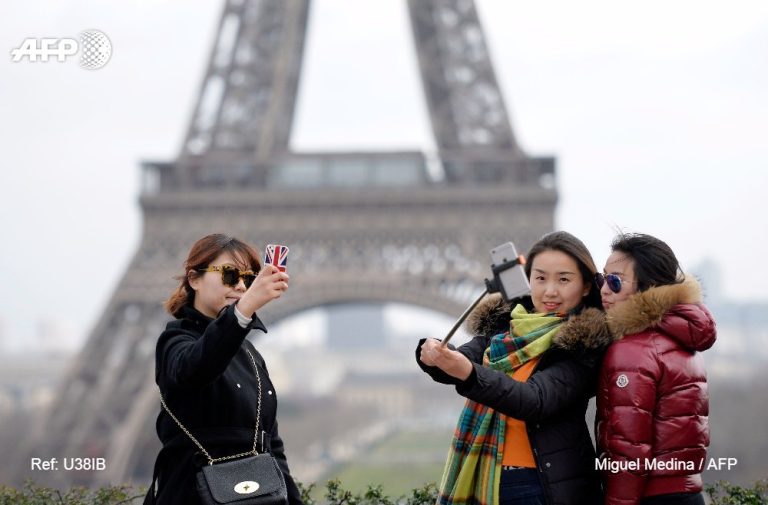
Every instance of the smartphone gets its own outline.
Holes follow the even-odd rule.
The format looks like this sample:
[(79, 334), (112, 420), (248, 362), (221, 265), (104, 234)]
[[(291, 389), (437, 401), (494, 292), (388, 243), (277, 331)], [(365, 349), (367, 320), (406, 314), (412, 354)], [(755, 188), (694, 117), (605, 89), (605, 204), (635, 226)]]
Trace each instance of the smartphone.
[(287, 257), (290, 249), (286, 246), (277, 244), (269, 244), (266, 246), (265, 253), (264, 264), (271, 264), (277, 267), (282, 272), (286, 272), (287, 262)]
[(518, 255), (515, 245), (511, 242), (507, 242), (492, 249), (490, 253), (492, 261), (492, 269), (494, 273), (494, 278), (495, 284), (499, 289), (504, 300), (508, 302), (513, 299), (530, 293), (530, 285), (524, 269), (525, 259)]

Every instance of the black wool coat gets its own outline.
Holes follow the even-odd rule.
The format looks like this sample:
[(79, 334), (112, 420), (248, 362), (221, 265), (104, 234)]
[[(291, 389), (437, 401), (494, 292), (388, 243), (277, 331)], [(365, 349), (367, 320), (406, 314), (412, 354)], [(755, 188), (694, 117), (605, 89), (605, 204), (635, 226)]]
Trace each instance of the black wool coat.
[(595, 450), (590, 437), (585, 417), (589, 399), (595, 395), (601, 357), (611, 340), (603, 312), (596, 309), (587, 309), (567, 321), (556, 335), (550, 348), (543, 354), (527, 382), (518, 382), (502, 372), (482, 366), (483, 355), (494, 335), (509, 331), (510, 312), (516, 303), (522, 303), (529, 311), (532, 306), (529, 296), (516, 300), (510, 305), (503, 303), (499, 295), (489, 298), (472, 312), (467, 325), (469, 330), (477, 336), (457, 349), (473, 363), (474, 367), (470, 377), (464, 381), (451, 377), (438, 368), (425, 365), (419, 358), (423, 339), (419, 344), (415, 355), (419, 366), (437, 382), (455, 385), (459, 394), (511, 417), (525, 421), (540, 480), (548, 505), (601, 505), (603, 501), (599, 475), (595, 468)]
[[(270, 452), (276, 459), (285, 478), (290, 505), (302, 505), (299, 492), (289, 471), (276, 419), (277, 397), (263, 358), (245, 338), (251, 329), (266, 330), (255, 314), (248, 328), (241, 327), (234, 312), (234, 304), (224, 308), (216, 319), (209, 318), (190, 306), (185, 306), (179, 319), (170, 322), (159, 338), (156, 349), (156, 381), (168, 407), (175, 416), (213, 458), (232, 455), (252, 450), (258, 397), (257, 379), (252, 362), (246, 350), (250, 350), (258, 368), (261, 384), (261, 413), (259, 421), (259, 452)], [(163, 505), (192, 505), (200, 503), (197, 493), (195, 475), (208, 460), (165, 410), (161, 409), (156, 422), (157, 433), (163, 445), (155, 463), (156, 495), (150, 489), (145, 502)]]

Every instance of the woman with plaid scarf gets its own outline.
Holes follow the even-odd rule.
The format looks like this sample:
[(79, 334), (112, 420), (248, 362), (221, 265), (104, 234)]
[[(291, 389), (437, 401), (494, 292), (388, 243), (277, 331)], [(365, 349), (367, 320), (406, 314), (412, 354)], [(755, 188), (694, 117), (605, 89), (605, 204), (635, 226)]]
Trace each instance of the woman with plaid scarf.
[(489, 298), (474, 311), (468, 323), (470, 331), (477, 336), (460, 348), (444, 347), (435, 339), (423, 339), (415, 352), (419, 366), (437, 382), (455, 385), (458, 393), (467, 399), (455, 432), (439, 490), (438, 505), (517, 505), (534, 504), (597, 505), (602, 503), (602, 494), (595, 466), (595, 453), (585, 419), (588, 400), (594, 395), (601, 355), (610, 340), (594, 279), (596, 268), (590, 253), (579, 239), (566, 232), (554, 232), (543, 237), (530, 250), (525, 268), (531, 284), (531, 296), (518, 299), (506, 306), (498, 296)]

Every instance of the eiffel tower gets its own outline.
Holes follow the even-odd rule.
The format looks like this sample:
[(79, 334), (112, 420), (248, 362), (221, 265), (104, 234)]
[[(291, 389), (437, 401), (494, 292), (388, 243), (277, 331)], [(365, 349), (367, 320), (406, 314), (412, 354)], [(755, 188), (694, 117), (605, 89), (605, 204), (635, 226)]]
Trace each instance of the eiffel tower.
[[(173, 278), (193, 241), (210, 232), (226, 232), (262, 246), (268, 241), (291, 246), (291, 291), (260, 314), (267, 324), (308, 308), (353, 302), (399, 302), (433, 309), (455, 317), (478, 292), (488, 274), (489, 249), (513, 238), (522, 251), (553, 226), (557, 195), (554, 185), (555, 158), (526, 156), (515, 140), (473, 0), (408, 0), (410, 21), (442, 177), (433, 177), (423, 152), (294, 152), (289, 146), (310, 6), (309, 0), (227, 0), (186, 138), (175, 162), (144, 162), (142, 191), (143, 235), (139, 248), (82, 350), (58, 390), (52, 408), (21, 446), (18, 466), (28, 468), (29, 457), (105, 457), (106, 469), (95, 472), (55, 472), (62, 484), (98, 484), (148, 480), (159, 445), (153, 428), (159, 407), (154, 375), (155, 341), (169, 318), (160, 305), (175, 285)], [(40, 473), (22, 475), (40, 481)]]

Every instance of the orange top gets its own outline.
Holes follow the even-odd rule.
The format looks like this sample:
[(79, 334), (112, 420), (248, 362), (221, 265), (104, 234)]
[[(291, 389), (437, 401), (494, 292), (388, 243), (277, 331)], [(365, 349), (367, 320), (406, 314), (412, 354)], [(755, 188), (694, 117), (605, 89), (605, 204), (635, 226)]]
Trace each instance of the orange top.
[[(535, 461), (524, 421), (507, 416), (502, 461), (502, 465), (536, 468)], [(520, 382), (526, 382), (532, 373), (539, 359), (538, 357), (527, 362), (519, 368), (513, 373), (512, 378)]]

